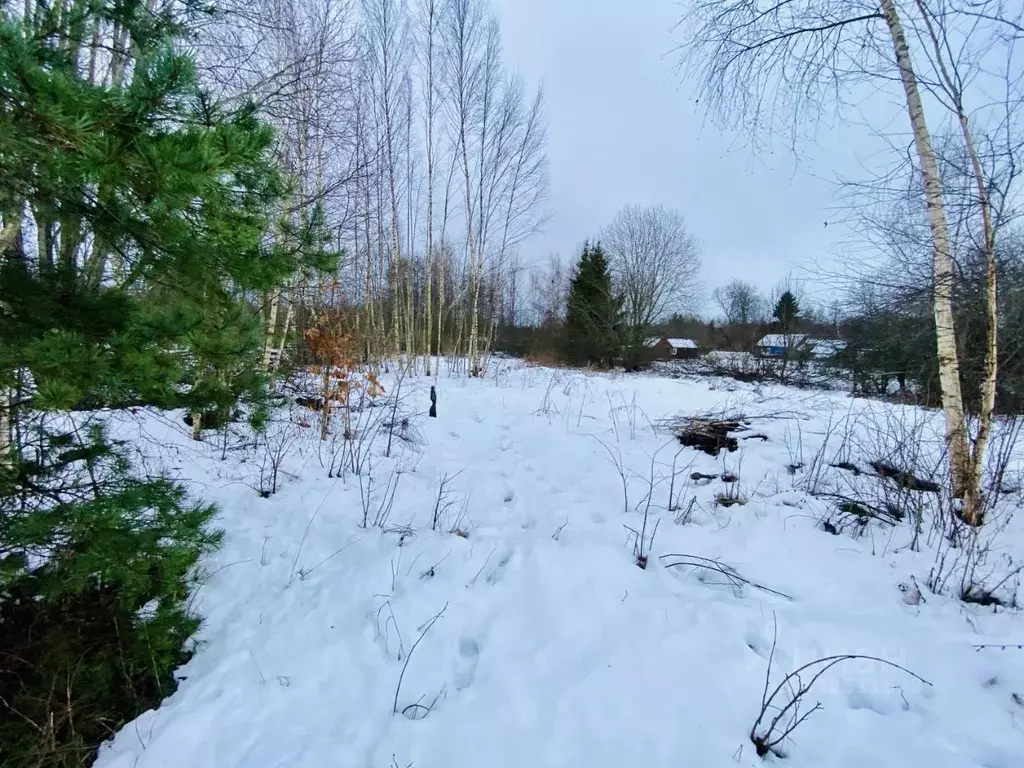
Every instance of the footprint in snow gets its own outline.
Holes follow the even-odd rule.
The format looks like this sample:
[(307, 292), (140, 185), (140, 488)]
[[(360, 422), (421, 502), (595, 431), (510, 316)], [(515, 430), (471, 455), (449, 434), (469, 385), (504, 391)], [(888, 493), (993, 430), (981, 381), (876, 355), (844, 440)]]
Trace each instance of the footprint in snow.
[(456, 690), (466, 690), (474, 681), (480, 653), (480, 644), (476, 639), (467, 637), (462, 639), (459, 644), (459, 655), (456, 661), (454, 682)]
[(512, 557), (513, 551), (509, 549), (501, 553), (496, 563), (488, 573), (485, 579), (487, 584), (494, 585), (501, 581), (504, 575), (505, 569)]
[[(883, 716), (891, 714), (898, 708), (897, 704), (900, 700), (900, 694), (894, 691), (895, 700), (891, 700), (887, 697), (877, 694), (870, 693), (857, 689), (850, 689), (846, 696), (848, 706), (852, 709), (859, 710), (867, 710)], [(910, 708), (908, 703), (905, 708)]]
[(771, 647), (765, 640), (760, 633), (752, 629), (745, 635), (744, 640), (747, 647), (760, 657), (766, 660), (770, 657)]

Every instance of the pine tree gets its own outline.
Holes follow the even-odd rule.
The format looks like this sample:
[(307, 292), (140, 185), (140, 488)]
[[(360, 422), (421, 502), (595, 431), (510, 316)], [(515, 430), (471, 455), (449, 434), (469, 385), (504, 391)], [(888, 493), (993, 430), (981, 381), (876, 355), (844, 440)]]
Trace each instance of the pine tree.
[(593, 245), (585, 244), (571, 284), (567, 302), (565, 344), (564, 354), (567, 362), (573, 365), (591, 365), (610, 367), (618, 356), (621, 343), (622, 299), (614, 295), (607, 260), (600, 244)]
[(191, 2), (156, 7), (142, 0), (73, 0), (52, 5), (42, 2), (0, 4), (0, 371), (0, 618), (0, 761), (5, 766), (82, 765), (114, 730), (174, 690), (173, 670), (187, 659), (186, 641), (199, 625), (186, 604), (197, 561), (219, 543), (212, 506), (188, 499), (180, 486), (166, 479), (146, 477), (132, 466), (127, 449), (109, 437), (96, 407), (184, 407), (197, 414), (229, 418), (240, 409), (255, 414), (267, 393), (266, 379), (256, 371), (262, 346), (258, 309), (249, 302), (300, 269), (325, 266), (331, 258), (321, 220), (313, 214), (301, 232), (270, 236), (289, 184), (271, 160), (273, 133), (248, 106), (230, 113), (213, 104), (197, 84), (193, 63), (179, 44), (200, 7)]
[(799, 357), (799, 351), (793, 341), (792, 335), (795, 330), (800, 311), (799, 302), (791, 291), (785, 290), (779, 298), (774, 308), (773, 315), (777, 321), (780, 332), (784, 335), (783, 353), (778, 371), (780, 380), (785, 382), (787, 378), (787, 370), (790, 360)]
[(791, 334), (795, 328), (796, 322), (800, 312), (799, 302), (795, 296), (791, 291), (785, 290), (779, 298), (774, 308), (773, 315), (779, 324), (780, 331), (784, 334)]

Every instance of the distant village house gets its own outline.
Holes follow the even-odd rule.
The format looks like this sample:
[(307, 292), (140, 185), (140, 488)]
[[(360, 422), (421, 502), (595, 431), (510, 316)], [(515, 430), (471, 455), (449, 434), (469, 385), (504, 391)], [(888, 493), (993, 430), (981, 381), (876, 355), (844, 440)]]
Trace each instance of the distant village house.
[(645, 346), (650, 349), (655, 357), (661, 359), (694, 359), (698, 357), (700, 352), (697, 342), (691, 339), (659, 337), (650, 337), (645, 342)]
[(812, 338), (805, 334), (782, 334), (777, 333), (764, 336), (757, 344), (758, 350), (762, 357), (781, 358), (785, 356), (804, 355), (816, 359), (829, 359), (834, 357), (845, 348), (846, 342), (841, 340)]

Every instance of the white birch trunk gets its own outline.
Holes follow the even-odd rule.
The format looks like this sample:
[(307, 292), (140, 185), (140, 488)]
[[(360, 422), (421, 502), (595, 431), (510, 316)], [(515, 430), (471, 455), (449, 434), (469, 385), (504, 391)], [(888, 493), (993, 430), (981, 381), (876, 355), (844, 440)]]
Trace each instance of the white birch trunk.
[(981, 384), (978, 432), (973, 444), (970, 460), (970, 482), (964, 490), (963, 518), (973, 526), (982, 523), (983, 510), (981, 485), (985, 453), (990, 436), (994, 411), (998, 370), (998, 336), (997, 269), (995, 253), (995, 232), (992, 217), (992, 209), (985, 176), (964, 105), (959, 81), (952, 76), (945, 53), (946, 49), (941, 43), (928, 9), (922, 0), (917, 0), (917, 5), (933, 48), (935, 60), (947, 91), (953, 102), (974, 178), (983, 231), (983, 256), (985, 263), (986, 337), (983, 380)]
[(294, 316), (294, 301), (288, 301), (283, 326), (281, 332), (279, 345), (275, 349), (273, 364), (274, 369), (280, 367), (287, 342), (288, 335), (291, 330), (291, 326)]
[(444, 303), (445, 299), (444, 280), (445, 274), (443, 261), (439, 266), (438, 295), (437, 330), (437, 356), (435, 359), (435, 376), (439, 375), (440, 361), (442, 354), (442, 336), (444, 321)]
[(13, 460), (12, 453), (12, 415), (11, 410), (12, 406), (11, 391), (7, 386), (0, 386), (0, 466), (10, 466)]
[(431, 371), (432, 291), (433, 271), (433, 210), (434, 174), (434, 38), (436, 19), (436, 8), (432, 0), (427, 9), (427, 71), (425, 117), (426, 123), (427, 197), (426, 268), (424, 296), (425, 310), (424, 339), (424, 355), (425, 373), (429, 378)]
[(273, 358), (274, 344), (274, 340), (277, 324), (278, 311), (281, 293), (280, 289), (274, 288), (267, 294), (268, 312), (265, 324), (265, 338), (262, 368), (263, 372), (270, 372), (274, 366)]
[(972, 483), (971, 460), (961, 388), (953, 309), (953, 283), (954, 273), (941, 179), (905, 34), (893, 0), (882, 0), (881, 7), (890, 33), (904, 91), (917, 154), (920, 162), (933, 250), (933, 307), (941, 394), (954, 497), (963, 499)]

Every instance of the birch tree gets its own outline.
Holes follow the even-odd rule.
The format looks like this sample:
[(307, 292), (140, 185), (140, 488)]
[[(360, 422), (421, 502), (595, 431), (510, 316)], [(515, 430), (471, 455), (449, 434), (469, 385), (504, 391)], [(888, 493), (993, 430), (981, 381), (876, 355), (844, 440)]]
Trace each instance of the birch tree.
[[(1013, 50), (1021, 35), (1021, 9), (996, 1), (968, 0), (696, 0), (678, 28), (686, 31), (680, 62), (698, 78), (700, 100), (728, 123), (741, 117), (755, 133), (781, 123), (795, 140), (833, 103), (841, 109), (862, 92), (857, 88), (866, 81), (883, 90), (896, 81), (905, 111), (930, 235), (933, 320), (953, 496), (961, 501), (963, 519), (977, 526), (982, 520), (981, 476), (994, 408), (998, 325), (994, 249), (996, 233), (987, 175), (977, 151), (978, 125), (1009, 130), (1020, 94), (1018, 76), (1013, 69)], [(987, 329), (985, 374), (976, 428), (972, 437), (964, 404), (953, 311), (954, 256), (950, 232), (948, 192), (935, 149), (936, 126), (942, 131), (954, 129), (969, 159), (976, 191), (971, 207), (977, 240), (986, 259)], [(995, 81), (1006, 93), (993, 104), (984, 85)], [(974, 88), (976, 108), (968, 109), (967, 88)]]
[[(353, 69), (357, 56), (353, 10), (349, 0), (257, 0), (245, 3), (229, 0), (195, 42), (202, 77), (218, 99), (227, 104), (255, 101), (263, 117), (276, 126), (278, 133), (277, 158), (293, 180), (293, 189), (280, 214), (288, 224), (278, 236), (278, 248), (294, 248), (316, 219), (333, 229), (342, 226), (350, 211), (348, 204), (336, 204), (356, 177), (352, 148), (355, 135), (350, 118), (354, 101)], [(297, 315), (295, 304), (305, 282), (300, 274), (300, 284), (274, 287), (263, 298), (265, 338), (263, 364), (266, 370), (274, 369), (280, 360)]]
[[(449, 118), (462, 181), (465, 224), (465, 257), (469, 269), (470, 291), (471, 337), (475, 338), (478, 283), (476, 264), (476, 242), (479, 237), (479, 227), (475, 227), (475, 209), (476, 195), (471, 157), (474, 128), (477, 123), (484, 54), (485, 19), (482, 4), (476, 0), (450, 0), (449, 10), (444, 28), (446, 83), (449, 94), (446, 102), (450, 113)], [(474, 361), (470, 360), (469, 366), (472, 371)]]
[(438, 113), (439, 91), (438, 64), (438, 40), (442, 23), (442, 4), (440, 0), (421, 0), (418, 14), (420, 38), (418, 47), (421, 59), (422, 77), (422, 93), (426, 171), (426, 238), (424, 304), (423, 344), (426, 376), (431, 374), (430, 352), (432, 341), (433, 316), (432, 311), (433, 298), (432, 294), (434, 263), (434, 202), (436, 143), (436, 125)]
[[(346, 305), (367, 358), (386, 367), (405, 353), (404, 365), (417, 366), (421, 354), (453, 352), (453, 365), (477, 376), (484, 373), (494, 327), (514, 283), (509, 278), (521, 243), (543, 224), (547, 184), (543, 95), (532, 96), (519, 78), (509, 75), (502, 60), (499, 27), (488, 0), (230, 0), (226, 15), (204, 29), (195, 44), (201, 58), (201, 70), (219, 100), (233, 104), (252, 98), (261, 114), (276, 126), (280, 158), (296, 187), (280, 214), (291, 224), (281, 229), (279, 247), (288, 247), (289, 231), (298, 233), (315, 206), (347, 258), (337, 277), (340, 290), (317, 294), (318, 279), (273, 288), (262, 298), (265, 332), (264, 366), (272, 369), (285, 344), (302, 337), (287, 331), (313, 315), (312, 305), (299, 308), (298, 301)], [(436, 374), (436, 362), (426, 360), (425, 369)]]
[(400, 135), (402, 118), (405, 113), (406, 80), (408, 73), (408, 28), (404, 5), (394, 0), (364, 0), (368, 56), (378, 121), (381, 134), (381, 157), (389, 207), (391, 336), (392, 355), (396, 360), (400, 357), (402, 300), (401, 295), (401, 242), (399, 210), (398, 165), (402, 136)]

